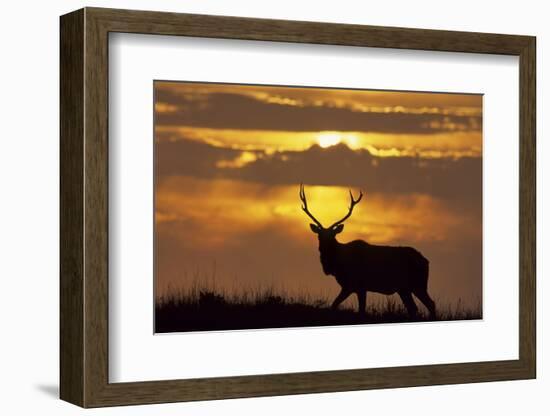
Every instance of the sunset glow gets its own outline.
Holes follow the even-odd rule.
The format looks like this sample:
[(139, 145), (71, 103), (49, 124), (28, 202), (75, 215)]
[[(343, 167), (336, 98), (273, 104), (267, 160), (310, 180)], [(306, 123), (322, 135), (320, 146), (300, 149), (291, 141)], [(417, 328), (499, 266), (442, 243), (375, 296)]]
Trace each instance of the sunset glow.
[(341, 142), (341, 138), (340, 134), (336, 133), (323, 133), (318, 135), (318, 143), (320, 147), (325, 148), (338, 144)]
[(380, 157), (386, 155), (388, 150), (395, 149), (393, 156), (450, 157), (481, 157), (481, 133), (477, 131), (468, 132), (421, 134), (397, 134), (353, 132), (303, 132), (220, 129), (213, 129), (200, 127), (166, 126), (156, 126), (156, 142), (176, 142), (184, 140), (191, 140), (204, 143), (216, 147), (250, 151), (257, 150), (269, 153), (284, 151), (303, 151), (314, 145), (329, 147), (339, 143), (344, 143), (350, 148), (355, 150), (364, 149), (373, 152), (379, 152)]
[(438, 94), (422, 92), (377, 91), (175, 82), (155, 82), (155, 225), (157, 294), (174, 287), (185, 287), (205, 275), (215, 276), (216, 285), (231, 291), (246, 286), (277, 284), (289, 292), (317, 294), (335, 293), (339, 287), (323, 274), (319, 262), (318, 240), (309, 227), (310, 220), (302, 210), (298, 195), (300, 183), (304, 184), (311, 210), (323, 224), (329, 224), (342, 217), (348, 210), (350, 189), (355, 195), (362, 189), (364, 196), (338, 237), (341, 242), (361, 239), (373, 244), (413, 246), (430, 259), (431, 287), (437, 298), (443, 299), (460, 298), (465, 304), (478, 302), (481, 296), (482, 162), (482, 96), (470, 94)]

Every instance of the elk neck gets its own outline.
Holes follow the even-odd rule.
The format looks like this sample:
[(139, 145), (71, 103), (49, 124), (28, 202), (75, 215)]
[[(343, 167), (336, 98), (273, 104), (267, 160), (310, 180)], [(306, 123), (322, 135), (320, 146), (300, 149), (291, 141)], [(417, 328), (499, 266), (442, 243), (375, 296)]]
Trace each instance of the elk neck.
[(335, 265), (337, 264), (338, 260), (339, 249), (341, 245), (336, 239), (335, 237), (323, 239), (319, 238), (319, 245), (320, 259), (323, 269), (324, 273), (327, 275), (333, 274), (335, 270)]
[(338, 249), (338, 247), (342, 244), (337, 241), (336, 237), (328, 238), (321, 238), (319, 235), (319, 250), (322, 254), (324, 252), (326, 253), (331, 252)]

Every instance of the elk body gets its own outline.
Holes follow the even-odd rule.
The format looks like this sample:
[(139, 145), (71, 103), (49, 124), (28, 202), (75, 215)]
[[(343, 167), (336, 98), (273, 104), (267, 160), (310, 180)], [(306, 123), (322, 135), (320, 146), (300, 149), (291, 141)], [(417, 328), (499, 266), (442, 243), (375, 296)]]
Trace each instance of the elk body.
[(300, 189), (300, 198), (302, 202), (302, 210), (315, 222), (310, 225), (311, 230), (318, 236), (321, 265), (325, 274), (334, 276), (336, 280), (341, 287), (341, 291), (332, 304), (332, 308), (336, 309), (346, 298), (355, 293), (357, 297), (359, 306), (359, 313), (364, 314), (366, 305), (366, 296), (368, 291), (380, 293), (387, 295), (398, 293), (411, 317), (415, 317), (417, 313), (417, 307), (413, 298), (413, 294), (427, 307), (431, 319), (435, 319), (436, 314), (434, 302), (428, 294), (427, 289), (429, 270), (429, 261), (419, 252), (415, 249), (410, 247), (402, 247), (373, 245), (361, 240), (357, 240), (346, 243), (337, 242), (336, 235), (342, 232), (344, 227), (343, 222), (352, 215), (354, 206), (362, 200), (362, 192), (356, 200), (350, 190), (350, 197), (351, 201), (348, 213), (340, 220), (326, 228), (309, 212), (303, 184)]

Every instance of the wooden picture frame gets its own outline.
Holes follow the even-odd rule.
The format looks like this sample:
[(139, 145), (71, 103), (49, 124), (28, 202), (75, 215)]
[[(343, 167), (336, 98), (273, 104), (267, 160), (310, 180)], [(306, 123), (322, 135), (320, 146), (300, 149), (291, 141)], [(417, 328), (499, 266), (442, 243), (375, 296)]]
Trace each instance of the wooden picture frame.
[[(535, 187), (535, 49), (535, 37), (524, 36), (428, 30), (215, 16), (91, 8), (86, 8), (61, 16), (61, 93), (61, 155), (60, 330), (60, 395), (62, 399), (83, 407), (91, 407), (312, 393), (536, 378), (535, 273), (536, 192)], [(312, 372), (109, 384), (108, 373), (108, 60), (108, 36), (109, 32), (117, 32), (287, 42), (509, 55), (519, 56), (520, 183), (519, 324), (519, 359), (514, 360)]]

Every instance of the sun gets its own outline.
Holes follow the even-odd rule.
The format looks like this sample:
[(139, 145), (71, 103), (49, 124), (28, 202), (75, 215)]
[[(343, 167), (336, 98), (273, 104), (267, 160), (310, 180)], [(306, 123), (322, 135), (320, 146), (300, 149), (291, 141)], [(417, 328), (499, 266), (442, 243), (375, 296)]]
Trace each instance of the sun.
[(317, 140), (320, 147), (325, 148), (339, 144), (341, 141), (341, 136), (339, 133), (335, 133), (329, 132), (331, 133), (323, 133), (319, 134)]

